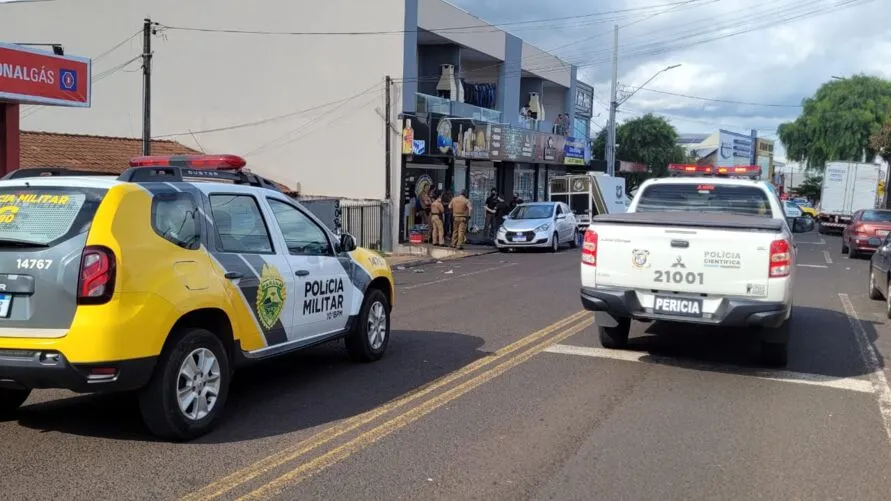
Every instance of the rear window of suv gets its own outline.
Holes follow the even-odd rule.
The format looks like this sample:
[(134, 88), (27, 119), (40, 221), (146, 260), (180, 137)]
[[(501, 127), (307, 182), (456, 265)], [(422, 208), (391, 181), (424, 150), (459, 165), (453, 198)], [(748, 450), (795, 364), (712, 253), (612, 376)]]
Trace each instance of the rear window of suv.
[(87, 188), (34, 186), (28, 187), (0, 187), (0, 248), (12, 246), (51, 246), (88, 230), (97, 209), (106, 191), (102, 189)]
[(655, 184), (643, 189), (635, 212), (702, 212), (772, 217), (771, 208), (767, 193), (758, 187), (749, 186), (715, 185), (704, 182), (700, 184)]

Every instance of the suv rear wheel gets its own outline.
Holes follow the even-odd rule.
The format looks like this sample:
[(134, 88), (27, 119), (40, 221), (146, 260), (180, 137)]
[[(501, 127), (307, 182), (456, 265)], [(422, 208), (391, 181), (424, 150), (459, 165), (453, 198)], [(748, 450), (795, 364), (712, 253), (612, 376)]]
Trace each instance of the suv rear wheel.
[(227, 353), (220, 339), (208, 330), (196, 328), (190, 328), (177, 332), (162, 352), (152, 379), (140, 396), (140, 406), (143, 418), (149, 429), (157, 436), (175, 440), (190, 440), (205, 434), (213, 428), (227, 398), (231, 374)]
[(25, 402), (31, 393), (31, 389), (12, 389), (0, 388), (0, 418), (4, 418), (9, 416)]
[(349, 356), (356, 362), (370, 362), (379, 360), (386, 351), (390, 335), (390, 306), (386, 295), (380, 289), (370, 289), (366, 295), (356, 324), (346, 337), (345, 342)]

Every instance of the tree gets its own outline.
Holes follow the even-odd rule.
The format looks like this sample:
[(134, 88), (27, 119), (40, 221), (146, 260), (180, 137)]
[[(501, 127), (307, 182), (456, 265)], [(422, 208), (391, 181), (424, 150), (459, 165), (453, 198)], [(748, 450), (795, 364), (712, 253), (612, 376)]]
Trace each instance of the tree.
[(887, 111), (891, 103), (891, 81), (867, 75), (858, 75), (843, 79), (834, 79), (822, 84), (813, 97), (802, 100), (803, 109), (797, 120), (779, 125), (778, 135), (786, 150), (787, 158), (805, 163), (808, 170), (822, 171), (827, 161), (842, 160), (860, 161), (865, 152), (867, 160), (872, 161), (878, 150), (871, 143), (870, 138), (881, 128), (887, 117)]
[(890, 105), (884, 122), (880, 128), (870, 137), (870, 146), (887, 162), (891, 163), (891, 107)]
[[(616, 161), (621, 160), (649, 165), (650, 172), (629, 174), (626, 178), (626, 189), (630, 191), (649, 177), (664, 177), (669, 163), (684, 163), (685, 155), (683, 148), (677, 144), (678, 134), (675, 128), (663, 118), (650, 114), (629, 120), (617, 126), (616, 136), (619, 146), (616, 153)], [(599, 131), (594, 141), (593, 153), (598, 158), (603, 158), (606, 143), (607, 129)]]
[(808, 177), (796, 187), (793, 189), (799, 195), (813, 201), (819, 201), (821, 196), (823, 176), (819, 175)]

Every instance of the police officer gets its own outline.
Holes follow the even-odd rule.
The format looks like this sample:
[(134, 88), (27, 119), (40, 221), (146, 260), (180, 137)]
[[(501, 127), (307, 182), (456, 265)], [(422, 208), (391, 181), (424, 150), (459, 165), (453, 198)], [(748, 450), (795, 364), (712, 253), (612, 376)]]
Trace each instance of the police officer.
[(441, 193), (435, 193), (434, 196), (435, 197), (430, 207), (431, 211), (431, 223), (432, 227), (431, 242), (434, 246), (444, 246), (444, 235), (443, 216), (445, 209), (442, 201), (442, 197)]
[(449, 208), (453, 214), (452, 247), (463, 249), (466, 238), (467, 225), (471, 212), (471, 205), (466, 193), (466, 190), (462, 190), (459, 195), (452, 198), (449, 204)]
[(496, 189), (492, 188), (490, 195), (485, 202), (485, 219), (483, 232), (486, 238), (492, 238), (497, 228), (496, 223), (498, 200), (499, 197)]

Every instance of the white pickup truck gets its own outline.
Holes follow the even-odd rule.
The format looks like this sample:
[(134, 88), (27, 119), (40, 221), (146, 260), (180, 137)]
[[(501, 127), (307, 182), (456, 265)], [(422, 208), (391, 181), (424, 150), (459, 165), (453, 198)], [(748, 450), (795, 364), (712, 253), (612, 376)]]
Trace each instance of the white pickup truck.
[(785, 366), (792, 310), (796, 252), (792, 233), (806, 231), (800, 221), (787, 218), (781, 201), (761, 182), (748, 179), (698, 178), (681, 177), (648, 180), (640, 187), (625, 214), (596, 215), (584, 236), (581, 267), (581, 300), (586, 309), (593, 311), (601, 342), (606, 348), (620, 348), (627, 344), (632, 320), (680, 322), (755, 329), (760, 336), (763, 363)]

